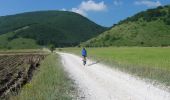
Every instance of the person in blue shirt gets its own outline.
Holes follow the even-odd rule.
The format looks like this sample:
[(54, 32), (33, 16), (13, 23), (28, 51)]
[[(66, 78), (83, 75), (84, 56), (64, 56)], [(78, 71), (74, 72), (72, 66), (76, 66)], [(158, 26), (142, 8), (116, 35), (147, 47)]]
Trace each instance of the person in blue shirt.
[(83, 62), (84, 66), (86, 63), (87, 52), (85, 48), (83, 48), (82, 50)]
[(83, 48), (82, 51), (82, 55), (83, 57), (87, 57), (87, 52), (85, 48)]

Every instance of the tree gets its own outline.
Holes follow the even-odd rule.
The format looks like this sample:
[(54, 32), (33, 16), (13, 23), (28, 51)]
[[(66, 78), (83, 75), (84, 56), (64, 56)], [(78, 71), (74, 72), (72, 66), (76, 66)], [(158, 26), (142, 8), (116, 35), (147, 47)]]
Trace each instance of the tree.
[(52, 44), (51, 43), (48, 47), (52, 53), (55, 49), (55, 46)]

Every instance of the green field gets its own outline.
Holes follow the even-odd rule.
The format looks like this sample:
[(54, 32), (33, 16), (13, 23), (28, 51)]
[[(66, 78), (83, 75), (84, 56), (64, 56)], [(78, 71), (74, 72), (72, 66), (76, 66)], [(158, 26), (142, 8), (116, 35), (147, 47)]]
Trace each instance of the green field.
[(7, 49), (9, 50), (14, 49), (35, 49), (42, 48), (38, 45), (37, 45), (35, 40), (26, 38), (20, 38), (22, 37), (18, 38), (11, 40), (8, 39), (12, 37), (16, 34), (12, 32), (10, 32), (2, 35), (0, 35), (0, 50)]
[[(167, 85), (170, 86), (170, 49), (169, 47), (165, 48), (157, 47), (118, 47), (120, 48), (114, 47), (109, 47), (107, 48), (87, 48), (88, 54), (88, 58), (91, 59), (98, 60), (102, 63), (104, 63), (122, 70), (135, 75), (139, 76), (143, 78), (147, 78), (158, 81)], [(81, 53), (81, 48), (65, 48), (67, 49), (62, 49), (67, 52), (71, 52), (80, 55)]]
[(76, 95), (75, 90), (75, 89), (72, 82), (67, 76), (61, 66), (62, 66), (59, 60), (59, 58), (56, 54), (52, 54), (45, 58), (45, 59), (41, 64), (39, 69), (38, 70), (35, 74), (35, 75), (30, 83), (25, 85), (21, 91), (17, 96), (13, 96), (12, 95), (11, 100), (71, 100), (73, 99), (73, 95)]

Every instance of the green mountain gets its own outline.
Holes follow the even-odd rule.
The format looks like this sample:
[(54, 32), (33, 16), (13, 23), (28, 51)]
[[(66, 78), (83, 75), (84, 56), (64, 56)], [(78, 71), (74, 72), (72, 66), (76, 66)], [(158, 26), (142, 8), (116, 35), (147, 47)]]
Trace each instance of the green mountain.
[(53, 44), (54, 45), (58, 47), (65, 46), (74, 46), (89, 39), (98, 35), (106, 30), (107, 28), (100, 26), (84, 17), (78, 14), (72, 12), (62, 11), (39, 11), (37, 12), (32, 12), (13, 15), (5, 16), (1, 16), (0, 19), (0, 48), (6, 48), (10, 49), (15, 48), (38, 48), (41, 46), (45, 46)]
[(81, 44), (83, 46), (100, 46), (98, 47), (107, 46), (170, 46), (170, 6), (163, 6), (165, 7), (160, 6), (160, 7), (153, 9), (149, 9), (146, 11), (141, 12), (120, 22), (116, 25), (115, 25), (108, 30), (96, 37), (89, 40), (88, 41)]

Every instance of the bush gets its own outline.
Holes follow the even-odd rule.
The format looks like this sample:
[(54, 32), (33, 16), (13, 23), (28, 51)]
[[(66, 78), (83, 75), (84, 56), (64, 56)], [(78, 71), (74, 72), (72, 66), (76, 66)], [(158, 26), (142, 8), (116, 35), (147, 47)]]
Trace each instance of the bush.
[(51, 43), (48, 47), (52, 53), (55, 49), (55, 46), (52, 44)]

